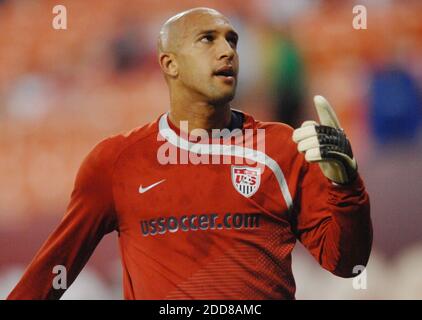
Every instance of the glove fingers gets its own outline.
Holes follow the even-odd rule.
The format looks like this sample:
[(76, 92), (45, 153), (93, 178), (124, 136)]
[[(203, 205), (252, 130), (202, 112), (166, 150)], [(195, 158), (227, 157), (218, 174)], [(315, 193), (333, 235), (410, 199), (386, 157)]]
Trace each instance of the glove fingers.
[(314, 148), (312, 148), (307, 150), (305, 154), (305, 159), (310, 162), (317, 162), (322, 160), (320, 150), (320, 148), (318, 147)]
[(324, 176), (336, 183), (344, 184), (353, 181), (357, 176), (357, 165), (352, 152), (350, 144), (342, 129), (335, 113), (327, 100), (321, 96), (314, 96), (314, 102), (320, 121), (321, 125), (314, 121), (305, 121), (300, 128), (294, 130), (292, 138), (294, 142), (298, 144), (297, 148), (299, 152), (304, 153), (306, 161), (312, 163), (318, 162)]
[(308, 121), (304, 121), (301, 126), (301, 127), (316, 126), (319, 124), (316, 121), (312, 120), (306, 120)]
[[(315, 127), (316, 122), (312, 121), (307, 121), (305, 121), (300, 128), (294, 130), (293, 135), (293, 141), (297, 143), (300, 141), (305, 139), (316, 135), (317, 133)], [(312, 126), (311, 123), (311, 122), (312, 122)]]
[(339, 129), (341, 128), (340, 124), (336, 115), (333, 109), (328, 102), (323, 96), (317, 95), (315, 96), (314, 97), (314, 102), (320, 121), (321, 124)]
[(317, 135), (310, 137), (300, 141), (298, 144), (298, 151), (300, 152), (304, 152), (308, 150), (308, 149), (317, 148), (319, 147), (319, 141)]

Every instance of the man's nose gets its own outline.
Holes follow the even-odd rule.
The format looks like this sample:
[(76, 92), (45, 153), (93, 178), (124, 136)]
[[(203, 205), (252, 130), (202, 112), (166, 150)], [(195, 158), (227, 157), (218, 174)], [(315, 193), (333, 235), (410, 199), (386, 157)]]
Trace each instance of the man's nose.
[(226, 58), (230, 60), (232, 60), (234, 57), (236, 52), (235, 50), (229, 42), (225, 39), (224, 39), (219, 42), (218, 51), (218, 60), (220, 60)]

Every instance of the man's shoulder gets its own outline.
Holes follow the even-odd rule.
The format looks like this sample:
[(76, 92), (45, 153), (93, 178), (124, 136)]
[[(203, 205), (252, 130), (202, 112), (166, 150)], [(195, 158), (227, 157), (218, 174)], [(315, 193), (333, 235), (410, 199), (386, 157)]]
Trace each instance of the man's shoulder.
[(87, 157), (90, 160), (99, 164), (104, 163), (113, 164), (121, 153), (135, 143), (142, 143), (143, 140), (149, 145), (148, 139), (155, 136), (158, 132), (157, 120), (145, 124), (134, 128), (128, 131), (119, 133), (108, 137), (96, 144)]

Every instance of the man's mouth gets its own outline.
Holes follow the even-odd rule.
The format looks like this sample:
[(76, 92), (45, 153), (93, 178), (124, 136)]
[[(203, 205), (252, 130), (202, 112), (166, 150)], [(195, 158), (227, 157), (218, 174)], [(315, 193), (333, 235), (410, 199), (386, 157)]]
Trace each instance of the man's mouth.
[(225, 66), (218, 69), (214, 72), (214, 75), (224, 80), (228, 83), (234, 82), (236, 75), (234, 70), (233, 67), (229, 66)]

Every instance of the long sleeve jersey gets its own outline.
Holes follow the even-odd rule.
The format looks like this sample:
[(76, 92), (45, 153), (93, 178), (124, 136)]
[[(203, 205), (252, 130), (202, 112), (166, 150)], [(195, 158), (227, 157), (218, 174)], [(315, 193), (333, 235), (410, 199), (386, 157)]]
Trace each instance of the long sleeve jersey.
[(335, 185), (324, 177), (318, 165), (307, 163), (292, 139), (292, 128), (282, 123), (256, 121), (248, 114), (232, 109), (232, 118), (241, 119), (237, 134), (206, 139), (188, 137), (163, 114), (155, 121), (128, 133), (107, 138), (98, 144), (86, 157), (78, 172), (68, 208), (59, 226), (49, 237), (34, 258), (8, 299), (59, 299), (66, 290), (53, 288), (54, 266), (61, 265), (66, 267), (68, 286), (74, 281), (105, 234), (115, 231), (118, 237), (123, 274), (124, 299), (295, 299), (295, 283), (291, 266), (291, 253), (298, 239), (322, 267), (341, 277), (355, 276), (353, 270), (356, 265), (366, 265), (370, 255), (372, 236), (369, 198), (360, 176), (350, 185)]

